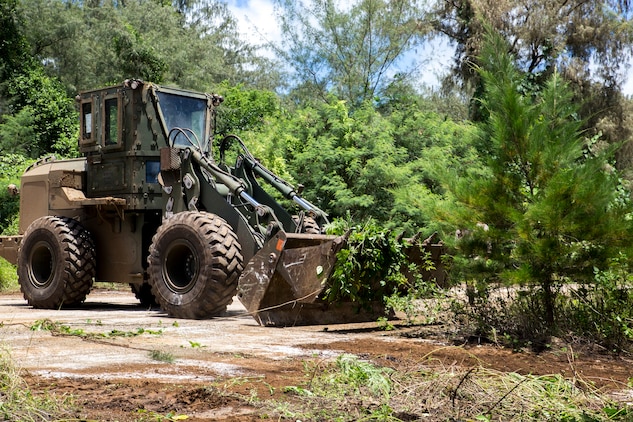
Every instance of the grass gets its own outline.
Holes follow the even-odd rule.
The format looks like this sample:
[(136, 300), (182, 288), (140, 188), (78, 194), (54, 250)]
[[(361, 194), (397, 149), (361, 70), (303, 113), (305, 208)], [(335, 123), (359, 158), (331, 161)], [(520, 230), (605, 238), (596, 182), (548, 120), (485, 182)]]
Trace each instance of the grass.
[[(283, 397), (273, 399), (255, 388), (245, 395), (233, 392), (229, 383), (222, 393), (241, 399), (244, 403), (258, 407), (272, 419), (352, 421), (405, 421), (414, 420), (437, 421), (458, 420), (469, 421), (533, 421), (552, 420), (570, 422), (633, 421), (633, 409), (613, 401), (602, 392), (576, 374), (571, 379), (558, 375), (536, 375), (500, 372), (479, 366), (468, 368), (456, 366), (440, 367), (436, 362), (429, 367), (422, 356), (416, 364), (394, 362), (392, 367), (384, 367), (352, 355), (344, 354), (333, 360), (310, 360), (305, 362), (303, 382), (277, 389), (284, 392)], [(38, 421), (43, 420), (63, 420), (71, 411), (72, 404), (69, 398), (60, 400), (53, 395), (34, 395), (11, 363), (9, 355), (0, 351), (0, 420)], [(145, 334), (160, 335), (162, 330), (137, 329), (133, 331), (86, 332), (82, 329), (46, 319), (35, 321), (30, 329), (49, 331), (53, 334), (89, 338), (131, 337)], [(175, 361), (173, 354), (152, 349), (148, 355), (153, 360), (170, 363)], [(265, 384), (264, 380), (234, 378), (233, 383)], [(191, 348), (203, 348), (200, 343), (188, 341)], [(101, 326), (101, 321), (88, 321), (90, 325)], [(0, 259), (0, 277), (3, 277), (3, 263)], [(163, 420), (176, 420), (168, 414)], [(269, 386), (272, 395), (274, 389)]]
[[(275, 400), (256, 396), (235, 394), (230, 385), (218, 393), (241, 399), (244, 403), (259, 408), (258, 413), (274, 420), (389, 421), (395, 422), (416, 420), (435, 421), (459, 420), (466, 421), (533, 421), (552, 420), (570, 422), (629, 421), (632, 413), (627, 409), (616, 405), (589, 384), (578, 378), (567, 379), (559, 375), (538, 376), (499, 372), (478, 366), (467, 369), (454, 366), (429, 368), (420, 363), (406, 367), (387, 368), (348, 354), (342, 354), (334, 361), (315, 360), (305, 362), (304, 369), (305, 379), (303, 384), (285, 387), (283, 398)], [(39, 421), (72, 420), (73, 408), (69, 398), (61, 400), (51, 395), (34, 395), (13, 365), (8, 353), (1, 353), (0, 359), (0, 420)], [(185, 415), (161, 415), (153, 414), (139, 415), (139, 420), (181, 420)], [(152, 359), (173, 363), (173, 355), (153, 349), (149, 354)], [(265, 382), (263, 379), (252, 380), (238, 377), (232, 382), (239, 383)]]
[[(37, 320), (29, 327), (33, 331), (50, 331), (53, 335), (68, 336), (73, 336), (90, 339), (91, 338), (105, 338), (130, 337), (134, 337), (146, 334), (158, 336), (163, 334), (163, 329), (155, 330), (139, 328), (133, 331), (124, 331), (115, 329), (105, 332), (87, 332), (80, 328), (73, 328), (68, 325), (48, 319), (44, 319), (42, 320)], [(95, 325), (102, 325), (99, 321)]]
[(167, 363), (171, 363), (175, 362), (175, 358), (173, 354), (171, 353), (159, 350), (154, 349), (149, 352), (150, 359), (154, 360)]
[(19, 291), (19, 286), (16, 267), (4, 259), (0, 257), (0, 290), (4, 292)]
[(550, 420), (574, 422), (629, 420), (633, 414), (630, 410), (616, 404), (590, 385), (577, 378), (570, 380), (558, 375), (535, 376), (501, 372), (481, 367), (466, 369), (458, 367), (437, 368), (429, 369), (420, 364), (407, 368), (388, 368), (380, 367), (351, 355), (341, 355), (334, 363), (313, 363), (306, 366), (306, 383), (299, 386), (290, 386), (285, 389), (288, 400), (267, 403), (279, 417), (306, 420), (361, 421), (377, 420), (386, 421), (424, 420), (429, 421), (463, 420), (482, 421), (535, 421)]
[(37, 395), (33, 394), (26, 383), (20, 375), (19, 370), (14, 366), (9, 353), (5, 350), (0, 350), (0, 419), (4, 420), (29, 422), (36, 421), (72, 420), (73, 406), (69, 397), (61, 399), (53, 395)]

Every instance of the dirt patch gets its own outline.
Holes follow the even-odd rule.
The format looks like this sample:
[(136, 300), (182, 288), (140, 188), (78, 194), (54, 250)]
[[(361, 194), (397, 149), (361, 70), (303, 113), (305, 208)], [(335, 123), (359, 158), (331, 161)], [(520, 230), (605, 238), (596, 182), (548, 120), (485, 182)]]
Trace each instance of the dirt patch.
[[(623, 400), (629, 400), (627, 385), (633, 374), (631, 360), (563, 346), (541, 354), (526, 352), (517, 353), (491, 345), (455, 345), (454, 341), (439, 341), (437, 333), (442, 327), (428, 327), (428, 337), (420, 327), (382, 331), (373, 323), (326, 326), (279, 328), (259, 327), (237, 302), (230, 306), (227, 317), (203, 321), (171, 319), (159, 311), (140, 308), (131, 292), (95, 291), (81, 309), (50, 311), (30, 309), (19, 295), (0, 296), (0, 337), (33, 391), (69, 398), (78, 409), (75, 418), (104, 421), (163, 420), (168, 417), (187, 416), (189, 421), (258, 421), (268, 411), (261, 406), (262, 399), (293, 400), (284, 393), (284, 387), (304, 385), (307, 379), (304, 363), (331, 360), (343, 353), (351, 353), (380, 365), (394, 368), (435, 367), (439, 369), (482, 367), (504, 372), (539, 375), (560, 374), (567, 378), (581, 378), (604, 391), (618, 392)], [(170, 359), (162, 361), (156, 359), (157, 352)], [(54, 322), (55, 331), (42, 321)]]
[(42, 377), (27, 377), (26, 379), (32, 390), (56, 395), (72, 397), (74, 405), (81, 409), (74, 417), (80, 420), (117, 421), (158, 420), (161, 416), (165, 421), (169, 417), (187, 416), (188, 421), (226, 420), (237, 421), (250, 421), (259, 420), (256, 407), (251, 406), (243, 399), (229, 395), (224, 391), (205, 385), (175, 384), (138, 380), (120, 380), (116, 382), (97, 381), (79, 381), (75, 379), (57, 379), (53, 381)]
[[(626, 358), (595, 354), (590, 355), (564, 350), (553, 351), (537, 354), (530, 352), (516, 352), (490, 345), (443, 346), (436, 343), (413, 342), (402, 339), (393, 339), (389, 341), (378, 342), (367, 340), (361, 340), (341, 343), (335, 342), (325, 345), (321, 345), (321, 349), (344, 350), (349, 353), (368, 358), (382, 366), (396, 368), (404, 366), (421, 365), (440, 369), (455, 366), (462, 368), (482, 367), (502, 372), (514, 372), (524, 375), (538, 375), (559, 374), (568, 378), (581, 378), (599, 388), (607, 390), (619, 390), (627, 387), (629, 379), (633, 376), (632, 361)], [(318, 345), (307, 345), (311, 348)]]

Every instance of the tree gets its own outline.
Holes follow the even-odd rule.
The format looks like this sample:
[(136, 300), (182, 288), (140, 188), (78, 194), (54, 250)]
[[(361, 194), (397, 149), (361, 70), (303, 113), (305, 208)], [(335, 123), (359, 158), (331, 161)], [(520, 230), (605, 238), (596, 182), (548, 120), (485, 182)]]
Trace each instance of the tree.
[(427, 109), (424, 103), (401, 104), (389, 113), (381, 114), (368, 102), (352, 112), (345, 102), (332, 96), (329, 102), (297, 109), (290, 113), (282, 109), (277, 115), (265, 117), (264, 125), (243, 134), (243, 138), (257, 157), (285, 178), (304, 185), (306, 198), (329, 213), (331, 217), (350, 217), (357, 223), (371, 218), (388, 228), (413, 234), (432, 225), (431, 217), (432, 203), (444, 193), (440, 185), (438, 168), (460, 168), (471, 159), (475, 151), (473, 146), (476, 130), (472, 125), (456, 123)]
[(349, 214), (357, 221), (362, 221), (371, 216), (381, 221), (387, 221), (393, 204), (393, 195), (390, 190), (394, 186), (408, 182), (408, 168), (401, 166), (406, 155), (406, 150), (395, 146), (391, 136), (392, 125), (368, 104), (356, 110), (353, 117), (344, 101), (331, 97), (330, 102), (300, 109), (290, 114), (281, 111), (278, 116), (266, 119), (264, 124), (256, 130), (244, 134), (244, 139), (257, 157), (261, 157), (263, 162), (289, 181), (305, 185), (305, 198), (314, 203), (334, 217)]
[[(422, 19), (424, 13), (419, 1), (358, 0), (349, 5), (331, 0), (311, 0), (308, 5), (290, 0), (278, 0), (283, 37), (283, 45), (275, 48), (294, 73), (295, 94), (306, 100), (314, 98), (327, 102), (327, 94), (331, 93), (349, 102), (351, 107), (359, 107), (364, 101), (373, 100), (374, 95), (380, 95), (391, 79), (398, 71), (397, 66), (406, 53), (410, 52), (426, 34), (428, 26)], [(398, 73), (402, 77), (413, 77), (414, 65)]]
[(478, 73), (472, 71), (472, 64), (477, 63), (484, 44), (485, 26), (489, 25), (496, 29), (507, 40), (507, 48), (515, 57), (518, 67), (531, 74), (542, 74), (545, 79), (556, 68), (563, 71), (572, 80), (588, 80), (592, 77), (597, 77), (607, 86), (616, 86), (621, 83), (633, 49), (633, 28), (628, 20), (629, 0), (579, 0), (556, 2), (545, 0), (457, 0), (438, 3), (436, 29), (447, 36), (457, 44), (455, 71), (461, 80), (467, 83), (473, 78), (479, 78)]
[(21, 69), (27, 63), (31, 61), (29, 54), (29, 47), (21, 28), (23, 21), (18, 9), (18, 0), (0, 0), (0, 81), (6, 81), (14, 71)]
[(18, 0), (0, 0), (0, 117), (7, 112), (7, 96), (6, 91), (14, 74), (19, 72), (26, 67), (32, 65), (33, 61), (29, 53), (29, 46), (25, 36), (21, 30), (23, 23), (23, 18), (19, 11), (18, 4)]
[(36, 129), (34, 123), (33, 109), (30, 107), (24, 107), (16, 113), (12, 115), (4, 115), (0, 128), (0, 152), (2, 155), (11, 153), (27, 157), (30, 155), (30, 149), (31, 143), (36, 136)]
[(147, 0), (128, 2), (92, 2), (49, 0), (35, 0), (19, 3), (26, 26), (29, 30), (25, 34), (32, 47), (32, 55), (46, 64), (49, 74), (58, 76), (73, 96), (77, 91), (118, 83), (131, 77), (203, 91), (212, 90), (215, 85), (225, 81), (255, 85), (268, 88), (277, 83), (276, 72), (268, 61), (257, 55), (256, 49), (241, 40), (235, 21), (224, 2), (178, 1), (176, 10), (170, 2)]
[[(592, 135), (602, 133), (607, 140), (614, 143), (632, 139), (633, 123), (629, 116), (631, 106), (621, 93), (621, 87), (626, 77), (633, 51), (633, 24), (630, 19), (631, 2), (627, 0), (583, 0), (561, 1), (537, 0), (457, 0), (439, 2), (435, 12), (438, 18), (435, 23), (436, 30), (450, 38), (457, 46), (453, 74), (447, 81), (451, 84), (460, 84), (468, 93), (478, 92), (480, 74), (473, 71), (473, 64), (477, 65), (483, 44), (486, 25), (491, 25), (506, 39), (508, 52), (514, 56), (517, 67), (528, 73), (530, 77), (525, 80), (526, 85), (542, 85), (555, 70), (568, 82), (577, 102), (584, 104), (578, 111), (585, 120), (585, 129), (590, 130)], [(630, 168), (633, 161), (633, 148), (629, 145), (618, 152), (618, 169)], [(476, 119), (481, 117), (474, 113)]]
[(233, 133), (240, 133), (250, 130), (255, 130), (260, 126), (264, 124), (266, 118), (273, 116), (279, 111), (279, 99), (273, 92), (254, 89), (247, 89), (243, 84), (239, 84), (232, 86), (226, 82), (217, 86), (217, 88), (224, 98), (224, 101), (217, 111), (218, 115), (216, 129), (216, 134), (223, 136)]
[[(77, 113), (74, 107), (74, 100), (67, 96), (63, 87), (59, 81), (46, 75), (41, 66), (36, 65), (31, 69), (27, 69), (11, 78), (10, 83), (6, 91), (10, 101), (9, 110), (13, 117), (8, 119), (0, 127), (0, 146), (7, 147), (16, 146), (17, 150), (5, 149), (4, 152), (11, 152), (24, 151), (28, 157), (36, 158), (49, 153), (55, 153), (65, 156), (71, 156), (77, 154), (78, 125)], [(32, 133), (32, 138), (25, 138), (23, 133), (13, 131), (17, 120), (23, 125), (22, 130)]]
[(20, 152), (34, 158), (50, 152), (55, 152), (65, 155), (73, 155), (75, 151), (77, 124), (73, 100), (67, 97), (63, 88), (56, 79), (45, 75), (41, 64), (30, 55), (30, 46), (23, 31), (23, 17), (16, 1), (0, 0), (3, 37), (0, 43), (0, 55), (2, 59), (0, 66), (0, 74), (2, 82), (0, 86), (0, 138), (0, 149), (5, 153)]
[(538, 288), (532, 295), (539, 303), (542, 327), (549, 335), (556, 332), (555, 306), (557, 286), (564, 282), (591, 279), (595, 269), (607, 269), (611, 259), (621, 254), (630, 257), (633, 240), (632, 206), (628, 191), (624, 190), (616, 172), (609, 162), (613, 150), (601, 145), (598, 138), (588, 139), (583, 136), (582, 121), (576, 118), (577, 109), (571, 92), (557, 72), (552, 73), (541, 89), (525, 90), (527, 75), (518, 69), (505, 41), (499, 35), (489, 35), (479, 58), (481, 65), (478, 70), (483, 82), (482, 104), (486, 114), (482, 144), (488, 157), (488, 171), (475, 179), (467, 176), (456, 179), (446, 186), (462, 208), (462, 212), (442, 215), (444, 219), (454, 218), (455, 227), (476, 227), (477, 223), (484, 223), (490, 228), (485, 233), (488, 242), (479, 242), (480, 249), (466, 249), (469, 245), (465, 239), (461, 244), (463, 255), (472, 268), (480, 268), (483, 261), (499, 280), (527, 285), (534, 283)]

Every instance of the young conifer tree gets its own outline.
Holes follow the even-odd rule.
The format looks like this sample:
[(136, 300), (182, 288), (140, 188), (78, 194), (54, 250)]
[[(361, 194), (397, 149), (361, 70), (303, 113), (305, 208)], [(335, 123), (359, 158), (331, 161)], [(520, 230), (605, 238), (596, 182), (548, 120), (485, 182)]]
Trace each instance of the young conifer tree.
[(582, 124), (576, 113), (579, 105), (573, 103), (570, 91), (555, 71), (543, 86), (531, 86), (523, 73), (518, 70), (505, 42), (499, 35), (489, 33), (481, 58), (481, 67), (477, 68), (483, 80), (483, 94), (480, 100), (484, 118), (482, 144), (487, 170), (476, 179), (462, 177), (449, 188), (462, 208), (460, 215), (469, 217), (460, 224), (486, 223), (486, 232), (479, 231), (486, 239), (478, 254), (468, 251), (466, 260), (472, 268), (482, 268), (482, 262), (487, 262), (485, 268), (501, 281), (535, 287), (532, 291), (542, 313), (541, 318), (550, 335), (556, 331), (556, 299), (559, 286), (565, 283), (592, 279), (594, 269), (606, 269), (611, 259), (622, 253), (631, 258), (633, 241), (633, 209), (629, 196), (612, 165), (613, 149), (601, 148), (599, 139), (587, 139), (581, 130)]

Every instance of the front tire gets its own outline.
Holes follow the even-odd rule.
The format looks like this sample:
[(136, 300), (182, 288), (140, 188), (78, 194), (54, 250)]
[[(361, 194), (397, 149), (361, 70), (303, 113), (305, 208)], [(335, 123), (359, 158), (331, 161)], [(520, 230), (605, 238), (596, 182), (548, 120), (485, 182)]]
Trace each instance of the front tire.
[[(316, 221), (313, 217), (305, 216), (304, 215), (302, 223), (303, 223), (301, 228), (300, 233), (309, 234), (322, 234), (321, 229)], [(301, 218), (297, 215), (291, 216), (296, 226), (301, 222)]]
[(238, 278), (243, 268), (241, 248), (236, 235), (225, 220), (213, 214), (200, 212), (181, 212), (163, 222), (152, 239), (148, 261), (149, 281), (152, 287), (152, 293), (163, 310), (173, 317), (192, 319), (202, 319), (222, 314), (236, 293)]
[(96, 262), (95, 245), (89, 232), (73, 219), (64, 217), (46, 216), (34, 221), (28, 228), (20, 245), (18, 253), (18, 280), (24, 297), (32, 307), (46, 309), (57, 309), (66, 306), (75, 306), (84, 301), (92, 286), (96, 270)]

